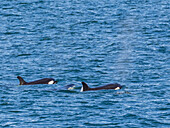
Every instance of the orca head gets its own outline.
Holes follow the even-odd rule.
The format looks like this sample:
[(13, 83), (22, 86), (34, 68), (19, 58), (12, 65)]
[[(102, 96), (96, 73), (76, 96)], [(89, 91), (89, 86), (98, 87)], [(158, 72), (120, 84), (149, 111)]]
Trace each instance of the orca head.
[(67, 89), (69, 90), (73, 90), (75, 87), (76, 86), (72, 84), (73, 85), (69, 85), (71, 86)]
[(122, 88), (119, 87), (117, 87), (113, 90), (118, 90)]
[(47, 83), (50, 84), (56, 84), (58, 82), (54, 80), (51, 80)]
[(122, 88), (122, 86), (120, 84), (116, 83), (115, 84), (117, 87), (113, 90), (118, 90)]

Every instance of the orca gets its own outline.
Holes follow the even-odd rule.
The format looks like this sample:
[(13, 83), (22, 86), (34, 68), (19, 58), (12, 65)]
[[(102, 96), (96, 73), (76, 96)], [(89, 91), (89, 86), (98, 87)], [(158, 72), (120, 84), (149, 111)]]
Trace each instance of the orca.
[(74, 84), (68, 84), (70, 85), (66, 85), (64, 88), (67, 90), (72, 90), (76, 87), (75, 86)]
[(17, 77), (19, 80), (20, 84), (18, 85), (29, 85), (42, 84), (55, 84), (58, 82), (56, 81), (52, 78), (45, 78), (34, 81), (30, 82), (26, 82), (22, 77), (18, 76)]
[(70, 84), (68, 85), (54, 89), (52, 89), (52, 91), (56, 91), (65, 90), (72, 90), (76, 87), (75, 86), (74, 84)]
[(121, 85), (117, 83), (111, 84), (109, 84), (102, 86), (94, 88), (90, 88), (85, 82), (82, 82), (82, 87), (80, 92), (87, 91), (100, 90), (106, 90), (111, 89), (118, 90), (122, 88), (122, 86)]

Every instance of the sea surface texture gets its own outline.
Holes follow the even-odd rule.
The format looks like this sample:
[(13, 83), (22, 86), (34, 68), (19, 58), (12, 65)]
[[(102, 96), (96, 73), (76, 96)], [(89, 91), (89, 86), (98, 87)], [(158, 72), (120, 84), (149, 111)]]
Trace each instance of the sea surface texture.
[[(0, 0), (0, 128), (54, 128), (59, 127), (82, 128), (96, 128), (100, 127), (107, 128), (148, 128), (152, 127), (159, 128), (170, 128), (170, 0)], [(82, 86), (81, 81), (85, 82), (91, 87), (97, 87), (111, 83), (118, 83), (124, 86), (121, 90), (104, 90), (80, 92)], [(37, 85), (25, 85), (19, 86), (19, 82), (17, 76), (23, 77), (25, 81), (32, 81), (44, 78), (55, 78), (59, 83), (52, 85), (43, 84)], [(75, 84), (74, 90), (64, 90), (64, 86), (69, 84)]]

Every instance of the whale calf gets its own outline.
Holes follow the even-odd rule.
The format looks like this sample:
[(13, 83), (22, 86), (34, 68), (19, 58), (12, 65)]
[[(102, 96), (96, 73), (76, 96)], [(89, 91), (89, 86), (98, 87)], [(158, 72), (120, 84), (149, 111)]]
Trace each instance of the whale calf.
[(57, 88), (50, 90), (53, 91), (57, 91), (68, 90), (72, 90), (76, 87), (75, 86), (74, 84), (71, 84)]
[(55, 84), (58, 82), (56, 81), (52, 78), (45, 78), (34, 81), (30, 82), (26, 82), (22, 77), (18, 76), (17, 77), (19, 80), (20, 84), (18, 85), (28, 85), (41, 84)]
[(74, 84), (70, 84), (65, 86), (62, 88), (68, 90), (72, 90), (76, 87), (75, 86)]
[(90, 88), (85, 82), (82, 82), (82, 87), (80, 92), (87, 91), (100, 90), (104, 90), (111, 89), (118, 90), (122, 88), (122, 86), (121, 85), (117, 83), (111, 84), (109, 84), (102, 86), (94, 88)]

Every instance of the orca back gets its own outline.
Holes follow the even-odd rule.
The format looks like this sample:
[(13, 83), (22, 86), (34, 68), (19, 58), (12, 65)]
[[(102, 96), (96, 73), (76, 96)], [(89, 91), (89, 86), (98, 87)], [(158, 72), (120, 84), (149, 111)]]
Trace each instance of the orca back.
[(54, 84), (58, 82), (56, 81), (52, 78), (45, 78), (38, 80), (30, 82), (23, 81), (25, 80), (21, 77), (19, 76), (16, 77), (19, 79), (20, 83), (20, 85), (28, 85), (41, 84)]
[(94, 88), (90, 88), (85, 82), (82, 82), (82, 87), (80, 92), (87, 91), (88, 91), (92, 90), (90, 91), (95, 90), (106, 90), (111, 89), (118, 90), (122, 88), (122, 86), (121, 85), (117, 83), (111, 84), (109, 84), (102, 86)]

